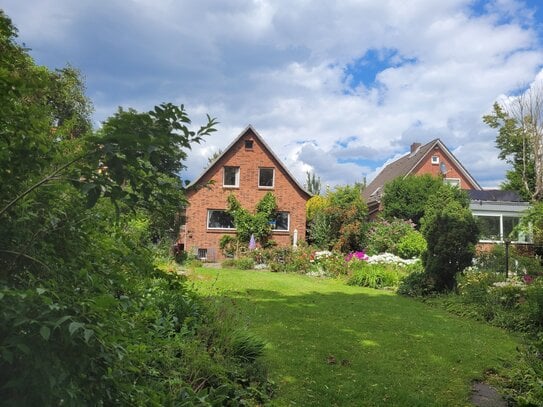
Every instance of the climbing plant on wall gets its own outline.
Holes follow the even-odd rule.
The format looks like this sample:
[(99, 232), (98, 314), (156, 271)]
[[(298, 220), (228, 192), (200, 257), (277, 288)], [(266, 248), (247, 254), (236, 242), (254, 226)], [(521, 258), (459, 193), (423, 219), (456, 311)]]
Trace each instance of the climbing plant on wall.
[(249, 212), (249, 210), (243, 207), (236, 197), (232, 194), (227, 197), (228, 207), (227, 212), (232, 216), (239, 242), (248, 243), (252, 235), (262, 246), (266, 246), (269, 240), (272, 230), (272, 222), (276, 215), (277, 205), (275, 195), (269, 191), (257, 204), (254, 213)]

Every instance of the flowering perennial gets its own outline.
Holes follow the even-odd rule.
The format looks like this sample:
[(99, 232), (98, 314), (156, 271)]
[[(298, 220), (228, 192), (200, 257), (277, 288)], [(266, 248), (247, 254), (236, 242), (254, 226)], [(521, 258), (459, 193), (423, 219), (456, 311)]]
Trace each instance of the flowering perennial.
[(355, 251), (357, 252), (352, 252), (348, 254), (345, 258), (345, 261), (349, 262), (350, 261), (354, 258), (354, 259), (367, 261), (369, 257), (368, 256), (364, 251)]

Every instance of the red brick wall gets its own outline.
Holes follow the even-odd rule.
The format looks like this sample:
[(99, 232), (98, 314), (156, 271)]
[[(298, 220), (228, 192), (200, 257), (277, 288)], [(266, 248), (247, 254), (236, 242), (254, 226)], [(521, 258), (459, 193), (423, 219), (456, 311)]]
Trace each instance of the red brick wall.
[[(461, 180), (460, 185), (460, 189), (479, 189), (474, 185), (465, 177), (462, 174), (458, 167), (450, 160), (448, 158), (438, 146), (435, 150), (430, 151), (427, 155), (415, 168), (412, 173), (417, 175), (428, 174), (436, 176), (441, 175), (440, 165), (444, 162), (445, 163), (447, 172), (444, 178), (458, 178)], [(432, 164), (431, 159), (432, 156), (439, 156), (439, 164)]]
[[(184, 235), (180, 237), (186, 251), (196, 248), (207, 248), (210, 255), (210, 248), (215, 253), (217, 260), (223, 259), (219, 247), (219, 239), (226, 234), (235, 235), (235, 231), (219, 230), (207, 230), (207, 209), (227, 209), (227, 196), (232, 193), (237, 197), (243, 207), (253, 212), (256, 205), (268, 191), (273, 192), (276, 198), (279, 211), (286, 211), (290, 213), (290, 226), (288, 232), (273, 232), (272, 239), (282, 246), (291, 245), (294, 230), (298, 229), (298, 241), (305, 241), (306, 212), (305, 205), (308, 197), (282, 169), (280, 165), (260, 142), (250, 129), (209, 170), (199, 181), (200, 188), (193, 188), (188, 193), (189, 205), (186, 212), (187, 217)], [(223, 166), (233, 166), (240, 167), (239, 182), (239, 188), (223, 187)], [(259, 168), (266, 167), (275, 169), (274, 189), (258, 187)], [(244, 141), (248, 139), (253, 140), (253, 149), (246, 149)], [(214, 183), (208, 187), (202, 187), (210, 182)]]

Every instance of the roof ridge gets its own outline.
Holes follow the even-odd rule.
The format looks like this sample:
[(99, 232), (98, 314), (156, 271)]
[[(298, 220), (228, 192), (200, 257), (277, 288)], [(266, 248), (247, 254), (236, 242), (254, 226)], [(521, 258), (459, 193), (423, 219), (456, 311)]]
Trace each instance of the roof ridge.
[(193, 181), (186, 188), (190, 188), (197, 184), (204, 176), (208, 172), (212, 169), (215, 165), (249, 130), (254, 134), (259, 141), (287, 175), (294, 183), (299, 189), (310, 196), (314, 195), (312, 194), (304, 188), (288, 169), (284, 163), (280, 160), (271, 148), (265, 141), (262, 137), (250, 123), (239, 134), (222, 152), (219, 156), (217, 156), (209, 166), (203, 170), (201, 174)]

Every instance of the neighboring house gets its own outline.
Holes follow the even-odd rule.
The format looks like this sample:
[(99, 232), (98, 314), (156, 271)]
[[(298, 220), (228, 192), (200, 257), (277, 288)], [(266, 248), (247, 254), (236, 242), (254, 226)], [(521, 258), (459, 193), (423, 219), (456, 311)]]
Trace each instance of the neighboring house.
[(417, 175), (430, 174), (436, 176), (443, 176), (444, 182), (457, 186), (462, 189), (469, 190), (480, 190), (482, 189), (476, 181), (446, 146), (438, 138), (426, 144), (413, 143), (409, 153), (386, 166), (364, 190), (363, 196), (367, 203), (370, 217), (374, 218), (382, 209), (381, 204), (381, 200), (385, 184), (399, 177), (406, 177), (410, 175)]
[(453, 154), (438, 138), (424, 145), (417, 143), (411, 145), (410, 153), (403, 156), (385, 167), (365, 189), (363, 195), (366, 200), (370, 216), (374, 218), (382, 210), (381, 201), (385, 184), (395, 178), (427, 174), (442, 176), (444, 181), (467, 191), (470, 198), (470, 208), (473, 214), (478, 220), (481, 230), (481, 235), (479, 248), (484, 250), (486, 247), (509, 238), (514, 242), (520, 244), (529, 242), (529, 237), (521, 233), (515, 233), (514, 229), (518, 224), (523, 212), (528, 209), (529, 203), (523, 202), (518, 194), (510, 191), (490, 190), (483, 190), (477, 182)]
[(298, 241), (304, 241), (306, 230), (306, 201), (312, 196), (296, 180), (253, 127), (249, 125), (209, 166), (187, 189), (188, 204), (185, 215), (186, 219), (181, 231), (179, 242), (182, 249), (196, 254), (199, 258), (212, 261), (224, 258), (219, 248), (219, 241), (223, 235), (235, 236), (235, 228), (231, 218), (226, 211), (227, 207), (227, 196), (234, 194), (243, 207), (253, 212), (256, 205), (267, 192), (274, 192), (278, 206), (276, 219), (272, 223), (273, 227), (272, 238), (280, 246), (291, 245), (296, 230)]

